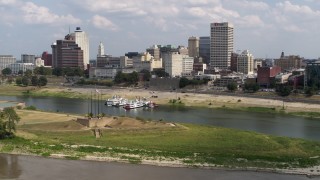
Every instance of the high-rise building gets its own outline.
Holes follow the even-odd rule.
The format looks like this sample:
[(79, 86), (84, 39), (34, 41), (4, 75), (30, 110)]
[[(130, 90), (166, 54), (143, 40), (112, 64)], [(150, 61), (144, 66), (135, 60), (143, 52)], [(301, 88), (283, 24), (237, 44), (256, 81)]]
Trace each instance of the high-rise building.
[(86, 65), (83, 60), (83, 51), (74, 40), (58, 40), (51, 46), (52, 48), (53, 62), (53, 67), (64, 68), (69, 67), (74, 68), (78, 67), (82, 69), (84, 69)]
[(83, 32), (80, 27), (77, 27), (74, 33), (68, 34), (65, 38), (65, 40), (71, 40), (75, 41), (76, 44), (80, 47), (83, 52), (83, 57), (84, 69), (86, 69), (88, 64), (89, 64), (89, 39), (87, 33)]
[(199, 38), (197, 37), (190, 37), (188, 40), (188, 55), (191, 57), (199, 57)]
[(237, 72), (238, 70), (238, 58), (239, 54), (234, 52), (231, 54), (231, 59), (230, 70), (234, 72)]
[(104, 48), (104, 46), (101, 41), (98, 48), (98, 53), (97, 57), (101, 57), (105, 55)]
[(199, 40), (199, 55), (202, 59), (204, 63), (209, 64), (210, 62), (210, 36), (206, 37), (200, 37)]
[(239, 72), (245, 74), (253, 74), (254, 72), (254, 60), (253, 56), (248, 50), (244, 50), (239, 56), (238, 54), (237, 61), (237, 72)]
[(228, 69), (230, 68), (231, 58), (231, 54), (233, 51), (233, 46), (234, 42), (233, 35), (233, 25), (227, 22), (222, 22), (224, 23), (211, 23), (210, 31), (211, 33), (210, 54), (210, 63), (211, 68)]
[(35, 55), (23, 54), (21, 56), (21, 62), (24, 63), (30, 63), (34, 64), (35, 62)]

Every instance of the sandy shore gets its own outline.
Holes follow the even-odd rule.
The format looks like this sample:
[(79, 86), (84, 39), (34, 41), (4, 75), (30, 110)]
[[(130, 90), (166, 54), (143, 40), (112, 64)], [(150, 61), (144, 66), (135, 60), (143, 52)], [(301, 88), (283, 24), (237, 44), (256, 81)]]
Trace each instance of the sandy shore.
[[(239, 96), (217, 95), (209, 94), (187, 93), (171, 92), (151, 90), (142, 89), (126, 88), (118, 88), (116, 89), (98, 89), (101, 94), (103, 94), (103, 98), (106, 99), (111, 97), (114, 95), (118, 95), (122, 97), (130, 99), (138, 97), (145, 97), (159, 104), (166, 104), (172, 99), (179, 99), (187, 106), (196, 106), (212, 108), (221, 107), (237, 108), (238, 107), (266, 107), (275, 108), (279, 110), (283, 108), (283, 102), (280, 96), (279, 100), (258, 98), (244, 97)], [(320, 108), (320, 104), (313, 104), (297, 102), (285, 102), (284, 104), (286, 112), (317, 112)], [(69, 88), (64, 87), (60, 88), (52, 89), (54, 91), (68, 91), (75, 92), (83, 94), (89, 94), (94, 90), (91, 88)], [(151, 98), (152, 94), (158, 97), (156, 98)]]

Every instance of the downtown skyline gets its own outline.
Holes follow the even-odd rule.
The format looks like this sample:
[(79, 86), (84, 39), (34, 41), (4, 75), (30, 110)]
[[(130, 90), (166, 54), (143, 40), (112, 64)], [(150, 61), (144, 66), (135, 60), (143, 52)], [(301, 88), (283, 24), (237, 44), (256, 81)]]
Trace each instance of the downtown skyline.
[(150, 0), (146, 1), (138, 0), (134, 1), (126, 0), (115, 1), (105, 0), (64, 1), (60, 0), (52, 1), (40, 1), (0, 0), (0, 11), (2, 15), (0, 19), (1, 26), (0, 31), (0, 55), (8, 54), (20, 59), (21, 54), (32, 54), (39, 55), (44, 51), (51, 52), (51, 44), (57, 40), (63, 39), (65, 35), (79, 27), (89, 35), (90, 43), (90, 59), (95, 59), (98, 52), (98, 47), (100, 42), (104, 43), (106, 53), (115, 56), (123, 55), (127, 52), (132, 51), (142, 52), (153, 44), (164, 45), (171, 44), (175, 46), (182, 45), (187, 47), (189, 36), (210, 36), (210, 23), (217, 22), (231, 22), (234, 26), (234, 51), (248, 49), (257, 58), (279, 58), (282, 51), (286, 54), (292, 54), (307, 58), (320, 58), (320, 52), (317, 44), (320, 40), (320, 23), (318, 23), (320, 16), (320, 2), (315, 0), (270, 1), (228, 0), (187, 0), (182, 2), (176, 0), (160, 1)]

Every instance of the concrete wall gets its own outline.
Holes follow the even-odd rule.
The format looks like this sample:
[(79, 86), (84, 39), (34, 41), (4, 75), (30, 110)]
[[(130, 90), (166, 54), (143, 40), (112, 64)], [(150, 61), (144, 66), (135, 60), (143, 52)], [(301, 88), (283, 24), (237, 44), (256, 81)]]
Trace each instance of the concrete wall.
[(150, 87), (153, 88), (165, 90), (171, 90), (175, 88), (176, 89), (180, 88), (179, 87), (180, 78), (151, 78), (149, 84)]

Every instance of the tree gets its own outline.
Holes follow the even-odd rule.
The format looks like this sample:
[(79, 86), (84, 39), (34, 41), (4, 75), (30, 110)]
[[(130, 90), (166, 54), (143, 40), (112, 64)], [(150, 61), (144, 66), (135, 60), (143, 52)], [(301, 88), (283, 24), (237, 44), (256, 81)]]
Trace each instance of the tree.
[(127, 77), (128, 82), (132, 84), (136, 84), (139, 80), (139, 74), (135, 71), (133, 72), (129, 74), (128, 75), (128, 79)]
[(235, 82), (231, 82), (227, 84), (227, 88), (229, 91), (234, 92), (237, 88), (237, 84)]
[(154, 74), (158, 77), (169, 77), (169, 74), (165, 72), (165, 69), (161, 68), (157, 69), (154, 69), (153, 74)]
[(36, 76), (32, 76), (31, 79), (31, 85), (34, 86), (38, 86), (38, 77)]
[(75, 68), (73, 71), (75, 72), (73, 74), (76, 76), (80, 76), (81, 78), (84, 74), (84, 70), (79, 68)]
[(143, 80), (145, 81), (149, 81), (151, 77), (151, 75), (150, 71), (143, 69), (143, 71), (142, 69), (140, 73), (143, 73)]
[(50, 68), (45, 67), (41, 66), (42, 67), (36, 67), (33, 71), (35, 75), (52, 75), (52, 69)]
[(52, 71), (52, 74), (58, 76), (62, 76), (63, 74), (62, 68), (56, 67), (58, 68), (54, 68)]
[(13, 71), (9, 68), (5, 68), (2, 70), (2, 74), (6, 76), (11, 74), (12, 72)]
[(122, 83), (124, 78), (124, 74), (120, 71), (118, 71), (114, 79), (114, 82), (120, 84), (118, 83)]
[(27, 86), (30, 84), (30, 81), (28, 77), (27, 76), (23, 76), (22, 79), (21, 83), (22, 81), (22, 85)]
[(314, 86), (312, 87), (306, 87), (304, 91), (305, 91), (305, 94), (309, 97), (313, 96), (316, 92), (316, 87)]
[(48, 81), (47, 82), (47, 78), (44, 76), (40, 76), (38, 80), (38, 85), (41, 86), (46, 86)]
[(260, 88), (258, 84), (256, 83), (245, 83), (244, 86), (244, 90), (251, 92), (257, 92), (259, 89)]
[(285, 97), (289, 96), (291, 94), (292, 88), (289, 86), (282, 84), (280, 84), (276, 86), (276, 90), (278, 94), (279, 95), (283, 97), (283, 110), (284, 108), (284, 101)]
[(15, 81), (17, 85), (22, 85), (22, 77), (16, 77), (16, 80)]
[(180, 79), (179, 84), (179, 88), (183, 88), (188, 85), (189, 85), (189, 80), (187, 78), (183, 77), (181, 78)]
[(8, 134), (12, 134), (12, 131), (16, 132), (16, 123), (18, 123), (20, 119), (20, 118), (17, 114), (13, 107), (8, 107), (4, 108), (4, 109), (1, 115), (1, 116), (4, 120), (5, 131), (6, 130), (10, 133)]
[(283, 97), (289, 96), (291, 94), (292, 88), (289, 86), (282, 84), (276, 86), (276, 90), (278, 94), (279, 95)]
[(24, 75), (29, 78), (31, 78), (31, 77), (33, 73), (31, 72), (33, 71), (29, 69), (25, 71)]
[(18, 75), (23, 75), (23, 70), (19, 70), (18, 73)]

